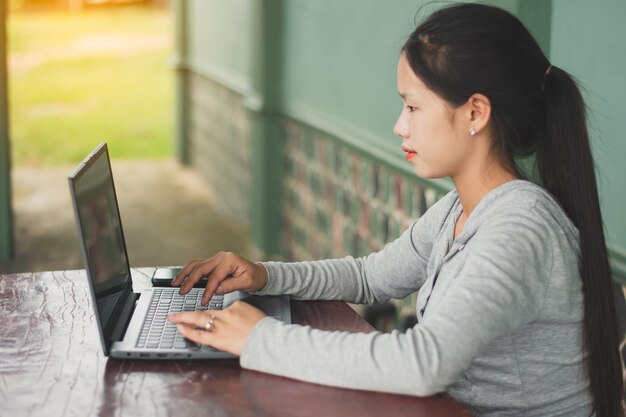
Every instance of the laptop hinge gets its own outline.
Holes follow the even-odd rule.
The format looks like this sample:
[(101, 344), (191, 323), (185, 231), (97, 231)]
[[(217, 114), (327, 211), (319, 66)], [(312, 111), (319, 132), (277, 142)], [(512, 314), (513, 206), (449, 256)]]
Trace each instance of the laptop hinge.
[(110, 343), (122, 340), (128, 326), (132, 317), (135, 307), (137, 301), (140, 295), (139, 293), (130, 292), (125, 301), (123, 305), (119, 310), (119, 314), (114, 317), (111, 324), (115, 323), (113, 329), (111, 333)]

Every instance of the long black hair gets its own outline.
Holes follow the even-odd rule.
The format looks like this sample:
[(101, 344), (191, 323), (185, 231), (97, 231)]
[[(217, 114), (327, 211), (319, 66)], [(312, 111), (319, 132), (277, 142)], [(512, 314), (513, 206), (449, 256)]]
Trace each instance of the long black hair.
[(419, 25), (402, 48), (413, 71), (428, 87), (454, 107), (462, 106), (474, 93), (484, 94), (491, 102), (493, 149), (508, 171), (520, 177), (527, 177), (516, 161), (523, 157), (534, 156), (537, 181), (552, 194), (579, 231), (581, 260), (579, 264), (584, 297), (583, 344), (586, 354), (586, 364), (594, 406), (597, 417), (623, 416), (622, 401), (623, 387), (617, 325), (610, 270), (595, 175), (595, 169), (589, 141), (584, 100), (576, 83), (568, 73), (552, 65), (523, 24), (513, 15), (499, 8), (477, 4), (458, 4), (439, 9)]

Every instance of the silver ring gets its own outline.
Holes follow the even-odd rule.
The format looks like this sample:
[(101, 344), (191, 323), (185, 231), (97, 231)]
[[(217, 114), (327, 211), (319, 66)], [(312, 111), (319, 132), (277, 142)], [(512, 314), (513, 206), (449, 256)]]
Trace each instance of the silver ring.
[(211, 315), (209, 319), (205, 324), (204, 326), (204, 330), (208, 332), (212, 332), (214, 326), (215, 316), (213, 315)]

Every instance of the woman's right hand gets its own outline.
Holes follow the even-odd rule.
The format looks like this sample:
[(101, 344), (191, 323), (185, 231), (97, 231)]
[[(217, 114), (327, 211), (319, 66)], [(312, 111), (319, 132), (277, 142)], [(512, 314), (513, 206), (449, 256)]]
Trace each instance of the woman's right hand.
[(196, 282), (205, 277), (209, 278), (202, 299), (202, 303), (206, 304), (214, 294), (222, 295), (236, 290), (253, 291), (261, 290), (267, 283), (268, 279), (266, 270), (263, 265), (253, 263), (231, 252), (220, 252), (208, 259), (193, 260), (186, 264), (172, 281), (171, 286), (181, 286), (179, 293), (183, 295), (189, 292)]

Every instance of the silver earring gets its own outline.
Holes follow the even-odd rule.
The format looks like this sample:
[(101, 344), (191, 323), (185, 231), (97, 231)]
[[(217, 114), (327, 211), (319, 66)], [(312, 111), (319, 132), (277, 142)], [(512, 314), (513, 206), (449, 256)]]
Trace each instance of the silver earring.
[(472, 127), (470, 131), (470, 136), (475, 136), (477, 133), (474, 127)]

